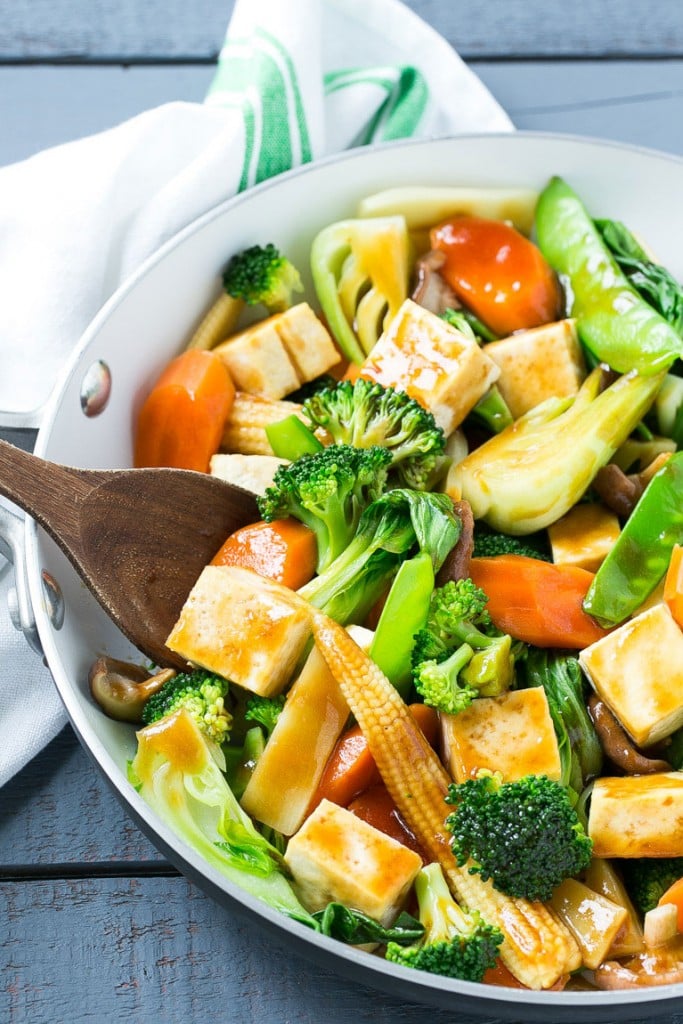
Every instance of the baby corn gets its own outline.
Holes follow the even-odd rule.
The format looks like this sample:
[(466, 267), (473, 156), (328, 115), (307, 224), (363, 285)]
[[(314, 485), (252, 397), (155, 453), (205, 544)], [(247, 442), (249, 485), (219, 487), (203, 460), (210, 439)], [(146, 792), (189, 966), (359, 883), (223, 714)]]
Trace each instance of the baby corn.
[(548, 989), (564, 975), (580, 966), (580, 954), (576, 942), (552, 910), (543, 904), (505, 896), (475, 874), (469, 874), (467, 866), (459, 867), (452, 852), (445, 824), (447, 809), (444, 800), (450, 780), (437, 756), (426, 740), (400, 696), (376, 665), (353, 641), (344, 629), (320, 613), (315, 613), (313, 623), (316, 642), (364, 734), (386, 786), (400, 811), (428, 854), (440, 864), (456, 899), (466, 907), (479, 910), (487, 921), (498, 926), (505, 935), (500, 954), (504, 963), (520, 982), (532, 989)]
[(290, 415), (300, 413), (302, 406), (296, 403), (278, 400), (274, 400), (237, 391), (234, 403), (225, 426), (221, 447), (225, 451), (245, 454), (274, 455), (265, 432), (265, 427), (281, 420)]

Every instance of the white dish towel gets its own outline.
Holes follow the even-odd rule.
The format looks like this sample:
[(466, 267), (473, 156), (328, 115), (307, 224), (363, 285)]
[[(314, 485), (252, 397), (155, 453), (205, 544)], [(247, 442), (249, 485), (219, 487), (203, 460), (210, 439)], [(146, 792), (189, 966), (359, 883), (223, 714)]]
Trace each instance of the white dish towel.
[[(398, 0), (295, 0), (297, 18), (282, 0), (237, 0), (212, 86), (204, 104), (166, 103), (104, 133), (45, 151), (28, 160), (0, 169), (0, 410), (31, 409), (43, 404), (78, 338), (104, 302), (141, 261), (185, 225), (231, 195), (294, 166), (354, 146), (402, 138), (512, 129), (509, 118), (447, 42)], [(6, 599), (11, 573), (0, 556), (0, 785), (4, 784), (59, 731), (66, 719), (48, 672), (8, 621)]]

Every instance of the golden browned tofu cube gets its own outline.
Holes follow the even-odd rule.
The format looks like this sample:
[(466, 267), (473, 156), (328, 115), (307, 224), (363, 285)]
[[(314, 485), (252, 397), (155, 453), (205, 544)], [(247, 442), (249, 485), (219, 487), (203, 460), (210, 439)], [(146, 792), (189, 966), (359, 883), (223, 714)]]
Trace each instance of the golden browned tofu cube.
[(302, 902), (310, 911), (322, 910), (330, 901), (337, 901), (357, 909), (386, 925), (392, 922), (400, 910), (409, 889), (422, 865), (420, 856), (347, 810), (324, 799), (288, 843), (285, 859), (293, 876), (295, 887)]
[(168, 647), (194, 664), (213, 672), (257, 694), (271, 696), (279, 693), (291, 678), (311, 633), (310, 615), (305, 602), (288, 589), (249, 570), (231, 566), (206, 566), (193, 588), (167, 641)]
[(664, 603), (659, 603), (632, 619), (581, 652), (580, 661), (595, 690), (639, 746), (648, 746), (673, 733), (683, 722), (683, 634)]
[(683, 857), (683, 772), (667, 772), (639, 776), (603, 777), (596, 780), (591, 796), (588, 824), (588, 833), (594, 844), (594, 856), (604, 858), (668, 857)]
[[(242, 806), (254, 818), (287, 836), (292, 835), (303, 822), (329, 757), (349, 717), (349, 709), (338, 682), (332, 675), (321, 652), (314, 646), (287, 695), (287, 700), (264, 750), (258, 760), (241, 800)], [(356, 642), (367, 651), (374, 635), (371, 631), (352, 625), (347, 630)]]
[(263, 495), (268, 487), (272, 485), (276, 471), (282, 465), (288, 464), (286, 460), (269, 455), (231, 453), (220, 453), (213, 456), (210, 461), (210, 471), (212, 475), (227, 482), (243, 488), (257, 495)]
[(273, 321), (275, 316), (250, 327), (217, 346), (213, 351), (225, 363), (236, 386), (239, 390), (277, 400), (294, 391), (300, 386), (299, 377)]
[(520, 332), (504, 339), (485, 345), (483, 350), (501, 370), (497, 385), (515, 420), (551, 396), (566, 397), (577, 393), (586, 374), (586, 370), (574, 320), (565, 320)]
[(620, 525), (617, 517), (601, 504), (580, 504), (575, 506), (563, 517), (548, 527), (548, 532), (554, 564), (571, 565), (595, 572), (614, 545), (620, 534)]
[(308, 382), (325, 373), (339, 362), (341, 357), (324, 325), (307, 303), (301, 303), (274, 317), (276, 329), (298, 374), (301, 383)]
[(410, 300), (405, 300), (361, 368), (361, 376), (408, 393), (433, 414), (437, 423), (447, 435), (456, 429), (499, 376), (499, 368), (484, 353), (476, 342), (462, 334), (437, 316)]
[(468, 708), (456, 715), (441, 715), (444, 755), (452, 777), (459, 783), (473, 777), (482, 769), (500, 771), (505, 781), (513, 781), (530, 774), (543, 774), (557, 781), (562, 776), (558, 745), (545, 693), (541, 686), (527, 689), (509, 692), (497, 697), (475, 699)]

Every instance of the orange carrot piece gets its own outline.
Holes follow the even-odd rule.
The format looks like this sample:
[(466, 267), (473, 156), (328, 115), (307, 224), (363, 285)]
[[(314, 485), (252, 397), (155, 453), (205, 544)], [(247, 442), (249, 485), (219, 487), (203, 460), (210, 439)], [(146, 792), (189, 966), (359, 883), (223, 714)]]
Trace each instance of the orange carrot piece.
[(361, 365), (350, 361), (341, 379), (345, 381), (355, 382), (359, 378), (361, 370)]
[(315, 573), (317, 561), (317, 545), (315, 535), (307, 526), (292, 518), (288, 518), (267, 523), (262, 521), (242, 527), (228, 538), (212, 560), (211, 565), (229, 565), (252, 569), (261, 575), (295, 590), (311, 580)]
[(183, 352), (165, 368), (142, 406), (137, 422), (134, 447), (134, 466), (139, 467), (171, 467), (208, 472), (210, 459), (218, 450), (226, 422), (235, 397), (235, 388), (227, 368), (218, 356), (211, 352), (193, 349)]
[(678, 626), (683, 628), (683, 546), (676, 544), (673, 549), (668, 569), (666, 574), (664, 588), (664, 600)]
[(487, 558), (475, 558), (470, 561), (470, 577), (489, 597), (487, 608), (495, 625), (515, 638), (537, 646), (581, 649), (607, 635), (608, 631), (603, 629), (581, 607), (593, 578), (592, 572), (574, 566), (557, 565), (521, 555), (501, 555)]
[(683, 932), (683, 878), (680, 878), (669, 887), (660, 899), (658, 905), (673, 904), (677, 909), (677, 924), (679, 932)]
[[(309, 813), (316, 808), (322, 799), (327, 799), (341, 806), (347, 807), (352, 800), (371, 786), (381, 783), (381, 777), (368, 748), (367, 742), (359, 726), (355, 724), (340, 737), (329, 759), (309, 808)], [(435, 745), (438, 735), (438, 715), (433, 709), (423, 704), (412, 704), (410, 709), (414, 717), (430, 744)]]
[(403, 819), (385, 785), (381, 783), (369, 787), (356, 797), (348, 806), (348, 810), (361, 819), (415, 852), (422, 858), (423, 863), (427, 864), (427, 857), (418, 840)]
[[(486, 971), (482, 980), (484, 984), (490, 984), (496, 986), (507, 987), (519, 989), (528, 989), (528, 987), (518, 980), (507, 968), (499, 958), (494, 966)], [(562, 991), (566, 986), (570, 976), (568, 975), (562, 975), (555, 984), (544, 991)]]

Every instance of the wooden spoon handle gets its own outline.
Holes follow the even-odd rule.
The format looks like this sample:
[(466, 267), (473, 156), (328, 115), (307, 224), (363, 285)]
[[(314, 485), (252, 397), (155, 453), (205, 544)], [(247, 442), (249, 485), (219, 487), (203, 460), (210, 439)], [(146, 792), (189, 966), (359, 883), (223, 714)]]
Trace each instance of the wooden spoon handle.
[(105, 474), (72, 469), (48, 462), (0, 440), (0, 494), (12, 501), (37, 521), (56, 540), (62, 545), (73, 546), (80, 534), (79, 511), (83, 501)]

